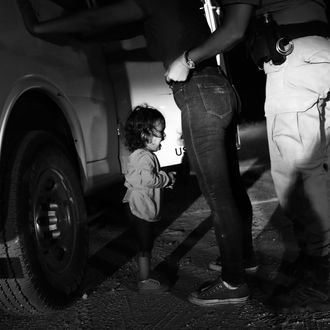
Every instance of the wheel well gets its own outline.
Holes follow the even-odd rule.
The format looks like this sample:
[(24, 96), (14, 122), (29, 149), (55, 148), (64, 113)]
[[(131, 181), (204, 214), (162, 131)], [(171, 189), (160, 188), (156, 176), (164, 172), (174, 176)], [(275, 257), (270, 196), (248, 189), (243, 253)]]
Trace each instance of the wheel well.
[[(44, 92), (39, 90), (30, 90), (32, 91), (25, 92), (16, 102), (9, 116), (5, 130), (1, 153), (1, 166), (5, 162), (14, 146), (17, 144), (28, 131), (37, 130), (41, 130), (49, 132), (53, 134), (61, 140), (69, 150), (71, 155), (77, 155), (71, 130), (63, 113), (58, 104), (48, 95)], [(80, 174), (80, 164), (77, 157), (72, 157)]]

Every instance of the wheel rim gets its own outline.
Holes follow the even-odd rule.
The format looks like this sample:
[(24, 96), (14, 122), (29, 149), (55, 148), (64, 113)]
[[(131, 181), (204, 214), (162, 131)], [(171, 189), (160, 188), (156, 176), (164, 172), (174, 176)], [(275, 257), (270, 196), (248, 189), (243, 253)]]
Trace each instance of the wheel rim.
[(33, 205), (32, 204), (34, 231), (36, 238), (41, 264), (50, 278), (54, 280), (52, 276), (64, 272), (71, 262), (74, 251), (75, 241), (75, 222), (76, 212), (74, 202), (74, 198), (68, 182), (60, 172), (54, 169), (46, 169), (38, 177), (32, 197)]

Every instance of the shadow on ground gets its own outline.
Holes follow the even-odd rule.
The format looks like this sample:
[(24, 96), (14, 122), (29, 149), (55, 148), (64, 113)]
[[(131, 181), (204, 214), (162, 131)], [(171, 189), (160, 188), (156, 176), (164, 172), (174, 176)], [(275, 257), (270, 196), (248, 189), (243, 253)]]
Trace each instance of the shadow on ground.
[[(115, 196), (111, 197), (111, 193), (107, 192), (102, 192), (95, 198), (90, 200), (90, 207), (99, 208), (101, 203), (108, 203), (109, 199), (113, 201), (107, 209), (107, 213), (97, 219), (99, 226), (106, 225), (111, 220), (112, 224), (119, 226), (123, 229), (120, 235), (116, 237), (90, 257), (88, 265), (88, 270), (83, 292), (90, 292), (96, 289), (103, 281), (111, 276), (120, 268), (133, 258), (137, 252), (137, 246), (135, 240), (134, 234), (129, 225), (120, 202), (121, 198), (125, 192), (122, 186), (117, 188)], [(158, 225), (156, 234), (161, 235), (184, 211), (188, 209), (201, 194), (198, 185), (196, 177), (191, 175), (187, 161), (184, 165), (176, 169), (178, 173), (175, 189), (171, 190), (166, 190), (163, 216), (163, 220)], [(244, 127), (241, 133), (242, 137), (242, 148), (239, 152), (240, 161), (244, 162), (246, 160), (253, 159), (250, 168), (247, 169), (242, 176), (247, 189), (253, 186), (256, 181), (260, 178), (265, 171), (269, 170), (269, 165), (267, 141), (263, 124), (256, 124), (249, 127), (249, 135), (246, 132)], [(193, 230), (189, 234), (164, 260), (159, 263), (155, 269), (158, 276), (165, 276), (173, 285), (177, 279), (178, 265), (181, 259), (209, 232), (212, 227), (212, 221), (210, 217), (207, 217)], [(195, 282), (193, 278), (190, 281)]]
[[(94, 290), (106, 279), (110, 277), (137, 254), (137, 246), (134, 234), (125, 215), (124, 209), (119, 201), (115, 201), (107, 210), (105, 214), (97, 219), (99, 227), (106, 226), (111, 218), (112, 225), (121, 227), (121, 234), (113, 239), (101, 249), (91, 256), (89, 260), (85, 284), (83, 288), (84, 292), (90, 292)], [(166, 190), (164, 206), (163, 219), (157, 227), (157, 237), (176, 220), (201, 194), (195, 176), (189, 175), (189, 169), (183, 167), (177, 170), (178, 174), (175, 190)], [(174, 259), (178, 259), (191, 249), (195, 243), (199, 241), (211, 227), (210, 220), (205, 224), (201, 224), (201, 229), (196, 229), (186, 240), (190, 244), (182, 243), (180, 249), (171, 255), (171, 257), (163, 264), (159, 265), (157, 272), (172, 276), (171, 266)], [(98, 204), (103, 202), (97, 197)], [(117, 189), (117, 197), (124, 194), (119, 194)], [(110, 195), (102, 192), (102, 196), (106, 195)], [(96, 201), (90, 201), (91, 204)]]

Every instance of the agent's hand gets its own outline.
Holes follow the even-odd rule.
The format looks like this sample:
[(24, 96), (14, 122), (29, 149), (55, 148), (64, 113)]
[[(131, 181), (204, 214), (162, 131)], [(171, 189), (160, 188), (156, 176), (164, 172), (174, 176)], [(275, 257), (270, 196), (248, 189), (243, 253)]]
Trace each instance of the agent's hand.
[(39, 20), (38, 19), (35, 11), (29, 0), (17, 0), (17, 4), (19, 8), (25, 25), (27, 30), (33, 35), (35, 35), (36, 34), (34, 29), (37, 24), (39, 24)]
[(174, 60), (170, 65), (168, 69), (165, 74), (166, 81), (169, 83), (172, 81), (184, 81), (187, 79), (190, 70), (185, 63), (184, 55), (181, 55), (181, 56)]
[(73, 37), (70, 33), (64, 34), (53, 32), (47, 32), (43, 31), (40, 27), (44, 23), (40, 23), (38, 16), (35, 10), (32, 5), (30, 0), (16, 0), (19, 8), (26, 28), (28, 32), (34, 36), (57, 45), (67, 45), (69, 44), (74, 47), (79, 47), (79, 40)]

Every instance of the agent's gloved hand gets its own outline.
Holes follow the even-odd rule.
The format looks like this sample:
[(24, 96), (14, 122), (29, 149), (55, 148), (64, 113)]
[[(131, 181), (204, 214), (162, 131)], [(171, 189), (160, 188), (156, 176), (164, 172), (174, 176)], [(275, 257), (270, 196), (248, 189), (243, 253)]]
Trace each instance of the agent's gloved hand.
[(166, 81), (169, 83), (172, 81), (184, 81), (187, 79), (190, 70), (186, 63), (186, 61), (184, 57), (184, 53), (182, 55), (173, 61), (170, 65), (168, 69), (165, 74)]
[[(41, 26), (45, 23), (39, 19), (38, 14), (32, 4), (30, 0), (16, 0), (23, 19), (24, 24), (28, 32), (32, 35), (36, 37), (55, 44), (60, 45), (65, 45), (69, 44), (74, 47), (76, 45), (79, 47), (80, 40), (73, 35), (69, 33), (55, 32), (45, 32)], [(52, 21), (56, 26), (56, 19)]]
[(35, 30), (35, 26), (40, 23), (39, 22), (38, 18), (34, 9), (30, 1), (28, 0), (17, 0), (17, 4), (19, 8), (25, 25), (27, 30), (33, 35), (36, 35)]

